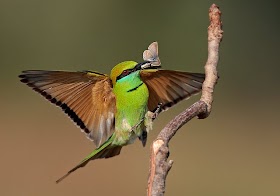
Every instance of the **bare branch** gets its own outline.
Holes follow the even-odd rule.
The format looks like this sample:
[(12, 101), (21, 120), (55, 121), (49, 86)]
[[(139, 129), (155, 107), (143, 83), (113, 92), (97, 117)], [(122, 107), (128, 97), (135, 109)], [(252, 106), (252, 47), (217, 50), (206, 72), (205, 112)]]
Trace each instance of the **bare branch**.
[(168, 161), (169, 151), (168, 143), (180, 128), (194, 117), (205, 118), (210, 114), (213, 100), (213, 95), (214, 87), (218, 79), (217, 69), (216, 68), (218, 63), (219, 57), (219, 47), (222, 37), (223, 32), (221, 28), (222, 24), (220, 19), (221, 13), (218, 7), (214, 4), (210, 7), (209, 12), (210, 25), (208, 28), (208, 58), (205, 67), (205, 73), (206, 77), (202, 89), (202, 93), (200, 101), (196, 102), (183, 112), (177, 116), (164, 127), (161, 131), (155, 141), (151, 144), (150, 165), (149, 178), (148, 182), (147, 195), (150, 196), (163, 196), (165, 192), (165, 183), (168, 173), (172, 166), (173, 161), (171, 160)]

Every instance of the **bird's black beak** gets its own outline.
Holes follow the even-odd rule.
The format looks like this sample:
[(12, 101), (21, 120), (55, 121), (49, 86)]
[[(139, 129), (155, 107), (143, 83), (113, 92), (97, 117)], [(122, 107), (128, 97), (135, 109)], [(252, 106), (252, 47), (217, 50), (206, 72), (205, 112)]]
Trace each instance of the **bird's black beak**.
[(139, 63), (135, 66), (135, 70), (151, 69), (156, 69), (160, 67), (161, 66), (153, 66), (152, 62), (148, 61), (144, 61), (144, 62)]

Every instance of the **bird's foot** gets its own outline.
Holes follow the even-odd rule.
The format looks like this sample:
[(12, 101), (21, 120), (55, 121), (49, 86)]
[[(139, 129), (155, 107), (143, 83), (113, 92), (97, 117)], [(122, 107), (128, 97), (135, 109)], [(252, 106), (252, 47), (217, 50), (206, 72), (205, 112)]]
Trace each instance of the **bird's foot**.
[(156, 108), (152, 113), (152, 117), (151, 115), (152, 120), (155, 120), (161, 111), (162, 109), (162, 103), (158, 103), (157, 107)]
[[(141, 119), (138, 123), (131, 127), (131, 132), (133, 131), (135, 134), (135, 131), (138, 127), (139, 126), (143, 123), (144, 123), (147, 129), (147, 132), (150, 132), (148, 131), (152, 129), (147, 127), (150, 127), (152, 123), (151, 122), (157, 118), (157, 117), (161, 111), (162, 107), (162, 103), (158, 103), (157, 107), (156, 108), (153, 112), (148, 111), (145, 116), (145, 117)], [(151, 121), (150, 124), (149, 121), (150, 121)], [(148, 121), (146, 122), (145, 122), (144, 121)], [(150, 119), (152, 120), (149, 120)]]

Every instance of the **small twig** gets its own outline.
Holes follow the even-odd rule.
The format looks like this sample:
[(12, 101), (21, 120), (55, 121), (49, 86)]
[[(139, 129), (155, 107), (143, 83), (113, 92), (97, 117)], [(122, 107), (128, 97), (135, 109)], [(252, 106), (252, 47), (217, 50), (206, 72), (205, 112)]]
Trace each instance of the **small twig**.
[(210, 113), (213, 100), (213, 93), (214, 87), (218, 79), (217, 69), (216, 68), (218, 63), (219, 57), (219, 47), (222, 37), (223, 32), (221, 28), (222, 24), (220, 19), (221, 13), (218, 7), (214, 4), (210, 7), (209, 12), (210, 25), (208, 28), (208, 58), (205, 67), (205, 73), (206, 77), (202, 89), (202, 93), (200, 101), (195, 103), (183, 112), (177, 116), (164, 127), (161, 131), (156, 139), (151, 146), (150, 163), (150, 167), (148, 183), (147, 194), (149, 196), (163, 196), (165, 192), (165, 183), (168, 173), (172, 166), (173, 160), (167, 160), (169, 155), (169, 149), (168, 144), (171, 139), (181, 127), (193, 118), (197, 116), (200, 118), (206, 118)]

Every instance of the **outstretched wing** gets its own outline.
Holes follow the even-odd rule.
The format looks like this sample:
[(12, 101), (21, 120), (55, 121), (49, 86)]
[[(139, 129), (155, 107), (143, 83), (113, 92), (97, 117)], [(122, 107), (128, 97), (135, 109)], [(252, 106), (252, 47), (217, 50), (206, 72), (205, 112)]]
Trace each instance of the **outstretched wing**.
[(149, 92), (148, 109), (153, 112), (157, 107), (159, 103), (162, 103), (162, 109), (165, 110), (182, 100), (188, 98), (192, 95), (197, 93), (201, 90), (202, 86), (205, 76), (204, 74), (196, 73), (192, 73), (176, 71), (168, 70), (146, 69), (141, 71), (141, 77), (144, 83), (147, 85)]
[(106, 75), (94, 72), (75, 72), (53, 71), (29, 70), (31, 71), (23, 71), (19, 77), (21, 78), (21, 82), (25, 83), (53, 103), (62, 108), (65, 113), (69, 115), (72, 120), (78, 125), (95, 144), (98, 147), (109, 138), (114, 130), (114, 117), (116, 109), (116, 103), (115, 96), (112, 91), (112, 83), (109, 77)]

